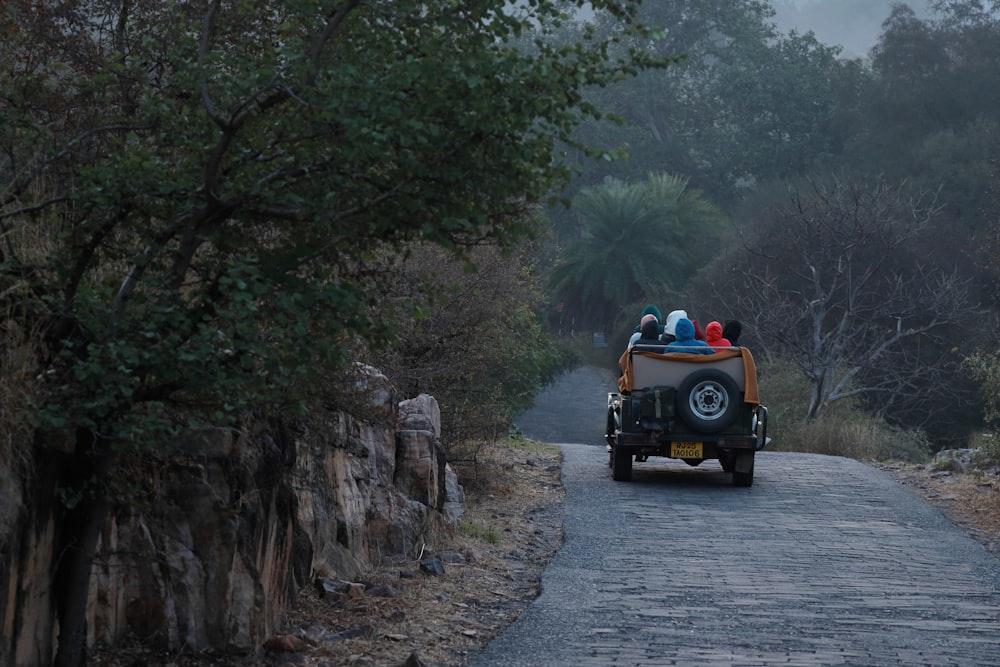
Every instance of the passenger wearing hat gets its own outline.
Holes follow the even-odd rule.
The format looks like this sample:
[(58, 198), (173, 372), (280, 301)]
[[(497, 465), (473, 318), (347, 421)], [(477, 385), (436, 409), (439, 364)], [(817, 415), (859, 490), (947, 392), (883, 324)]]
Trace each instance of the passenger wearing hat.
[(655, 329), (655, 336), (653, 336), (653, 343), (659, 342), (659, 338), (661, 329), (658, 319), (654, 314), (645, 314), (641, 319), (638, 331), (632, 334), (629, 341), (628, 347), (632, 347), (640, 338), (644, 338)]

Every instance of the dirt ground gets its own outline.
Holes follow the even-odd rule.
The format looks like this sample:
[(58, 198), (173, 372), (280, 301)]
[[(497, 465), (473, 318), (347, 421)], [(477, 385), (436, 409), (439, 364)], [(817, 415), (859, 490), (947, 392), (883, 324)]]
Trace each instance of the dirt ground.
[[(500, 446), (480, 453), (478, 463), (458, 470), (467, 493), (467, 509), (459, 530), (428, 541), (418, 559), (389, 561), (344, 592), (321, 596), (317, 590), (305, 591), (296, 610), (290, 614), (282, 633), (268, 640), (256, 658), (198, 654), (158, 656), (137, 650), (91, 655), (91, 664), (118, 667), (137, 665), (184, 667), (215, 665), (229, 667), (274, 667), (283, 665), (381, 667), (460, 667), (467, 664), (473, 653), (511, 623), (538, 594), (541, 571), (562, 543), (561, 513), (563, 496), (559, 468), (559, 449), (529, 442), (516, 446)], [(1000, 558), (1000, 478), (942, 473), (914, 464), (874, 464), (939, 508)], [(421, 569), (420, 560), (429, 558), (443, 560), (443, 572), (434, 575)]]
[(875, 465), (895, 478), (902, 484), (920, 494), (931, 504), (937, 507), (953, 522), (967, 530), (972, 537), (981, 543), (1000, 559), (1000, 477), (977, 473), (968, 474), (934, 471), (923, 465), (896, 463), (879, 463)]
[(466, 664), (473, 653), (511, 623), (538, 594), (541, 572), (562, 543), (561, 505), (564, 494), (560, 479), (560, 451), (555, 447), (526, 441), (516, 446), (496, 446), (480, 452), (476, 465), (455, 466), (466, 491), (467, 508), (457, 533), (439, 536), (436, 543), (426, 545), (422, 558), (437, 557), (444, 561), (442, 574), (429, 574), (421, 570), (419, 560), (389, 562), (371, 575), (371, 581), (390, 585), (399, 593), (395, 597), (377, 598), (364, 595), (352, 600), (348, 597), (330, 605), (311, 593), (290, 618), (287, 630), (292, 636), (309, 636), (310, 628), (321, 627), (320, 637), (353, 628), (365, 628), (362, 636), (337, 642), (322, 641), (294, 655), (273, 655), (270, 665), (354, 665), (360, 667), (452, 667)]

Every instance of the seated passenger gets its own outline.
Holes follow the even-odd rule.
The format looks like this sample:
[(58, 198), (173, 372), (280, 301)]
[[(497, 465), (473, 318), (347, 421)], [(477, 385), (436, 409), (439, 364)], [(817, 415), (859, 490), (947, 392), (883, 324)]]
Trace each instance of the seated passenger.
[[(645, 318), (647, 315), (651, 315), (655, 316), (656, 320), (661, 323), (663, 322), (662, 314), (656, 306), (648, 303), (641, 313), (641, 320)], [(641, 326), (641, 322), (640, 325), (635, 327), (634, 333), (638, 333)], [(662, 331), (662, 325), (661, 327), (661, 333)]]
[(659, 325), (655, 318), (647, 320), (641, 326), (639, 337), (630, 342), (629, 348), (635, 345), (656, 345), (659, 349), (656, 351), (662, 351), (664, 347), (664, 343), (660, 339), (660, 332)]
[(715, 351), (704, 341), (695, 339), (695, 329), (693, 324), (688, 318), (680, 318), (675, 325), (675, 340), (666, 346), (666, 352), (686, 352), (700, 354), (714, 354)]
[(738, 346), (738, 340), (742, 331), (742, 323), (737, 320), (726, 320), (722, 332), (723, 338), (729, 340), (732, 346)]
[(676, 339), (675, 328), (678, 321), (682, 318), (687, 318), (687, 314), (685, 310), (674, 310), (668, 314), (665, 325), (662, 337), (662, 340), (669, 343)]
[(695, 331), (695, 339), (700, 340), (705, 340), (705, 335), (701, 329), (697, 320), (692, 318), (690, 318)]
[(722, 324), (717, 321), (713, 321), (706, 324), (705, 335), (705, 341), (709, 346), (716, 347), (731, 347), (730, 341), (723, 336), (723, 329)]
[(633, 346), (638, 339), (642, 336), (642, 328), (651, 322), (655, 323), (657, 327), (657, 336), (659, 336), (660, 326), (659, 328), (658, 318), (652, 314), (645, 314), (642, 318), (639, 327), (637, 327), (636, 332), (631, 335), (628, 345), (628, 347)]
[[(674, 329), (677, 321), (681, 318), (689, 318), (685, 310), (676, 310), (668, 314), (666, 322), (663, 331), (662, 339), (667, 342), (673, 341), (676, 338)], [(698, 324), (697, 320), (691, 319), (692, 324), (695, 332), (694, 338), (698, 340), (704, 340), (705, 337)]]

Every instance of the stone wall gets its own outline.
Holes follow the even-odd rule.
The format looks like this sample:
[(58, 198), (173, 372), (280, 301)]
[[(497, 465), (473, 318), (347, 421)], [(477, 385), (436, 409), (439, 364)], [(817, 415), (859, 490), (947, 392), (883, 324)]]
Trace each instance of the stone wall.
[[(169, 456), (158, 469), (137, 471), (136, 482), (145, 486), (151, 502), (119, 508), (104, 526), (91, 580), (88, 626), (90, 644), (112, 645), (131, 634), (163, 649), (251, 650), (274, 632), (300, 589), (318, 577), (352, 580), (382, 556), (415, 555), (427, 530), (453, 526), (462, 509), (461, 487), (446, 463), (440, 436), (440, 414), (434, 397), (424, 395), (398, 403), (389, 381), (372, 369), (365, 368), (355, 394), (366, 399), (364, 421), (338, 411), (319, 412), (297, 421), (250, 424), (240, 435), (229, 431), (197, 434), (178, 443), (184, 455)], [(4, 644), (0, 653), (0, 664), (50, 665), (57, 635), (51, 577), (54, 567), (53, 540), (60, 511), (50, 503), (33, 502), (28, 491), (11, 529), (2, 542)], [(45, 489), (44, 480), (36, 479), (31, 489)]]

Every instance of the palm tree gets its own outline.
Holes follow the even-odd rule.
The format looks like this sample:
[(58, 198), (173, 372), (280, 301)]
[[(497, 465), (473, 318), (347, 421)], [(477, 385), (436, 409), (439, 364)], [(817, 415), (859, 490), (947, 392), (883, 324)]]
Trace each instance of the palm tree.
[(606, 328), (624, 304), (657, 300), (666, 292), (681, 286), (690, 272), (692, 259), (691, 248), (696, 246), (695, 236), (718, 238), (724, 218), (719, 210), (703, 199), (699, 193), (687, 191), (687, 178), (663, 174), (651, 174), (646, 182), (630, 184), (617, 179), (608, 179), (603, 185), (582, 189), (571, 203), (583, 223), (583, 233), (561, 253), (549, 277), (549, 285), (556, 300), (565, 304), (564, 316), (576, 318), (577, 324)]
[(651, 173), (648, 178), (648, 185), (653, 196), (661, 205), (674, 235), (674, 240), (683, 256), (680, 260), (670, 266), (674, 269), (670, 283), (673, 288), (684, 288), (690, 275), (718, 253), (721, 239), (730, 232), (728, 218), (722, 210), (704, 197), (702, 192), (688, 187), (689, 178), (661, 173)]

